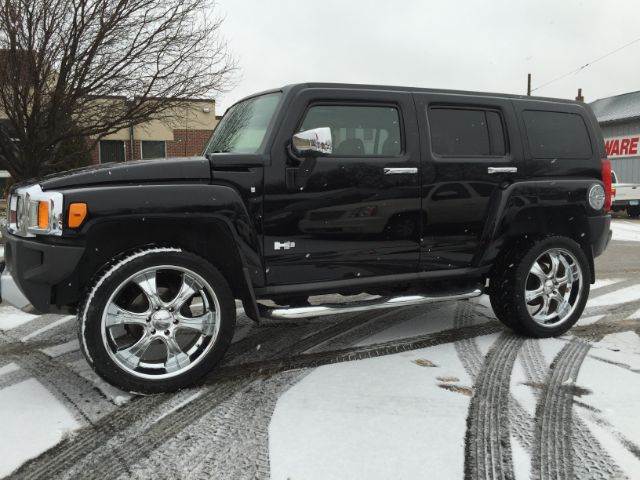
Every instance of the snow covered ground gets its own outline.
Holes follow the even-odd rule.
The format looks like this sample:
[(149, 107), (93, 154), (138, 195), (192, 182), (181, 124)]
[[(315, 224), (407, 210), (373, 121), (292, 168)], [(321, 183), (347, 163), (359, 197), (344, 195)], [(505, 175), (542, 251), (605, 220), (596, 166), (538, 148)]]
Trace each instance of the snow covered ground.
[(640, 242), (640, 223), (621, 219), (617, 219), (612, 222), (611, 228), (613, 232), (613, 240), (625, 241)]
[[(627, 273), (597, 280), (582, 319), (565, 337), (534, 341), (514, 336), (496, 321), (486, 297), (464, 302), (453, 302), (297, 323), (268, 323), (259, 327), (240, 315), (237, 334), (221, 369), (201, 386), (174, 394), (141, 397), (122, 392), (101, 381), (90, 369), (78, 350), (73, 316), (27, 314), (4, 304), (0, 305), (0, 478), (127, 478), (322, 479), (475, 479), (479, 478), (554, 479), (640, 479), (640, 277)], [(614, 222), (614, 238), (629, 242), (640, 226)]]

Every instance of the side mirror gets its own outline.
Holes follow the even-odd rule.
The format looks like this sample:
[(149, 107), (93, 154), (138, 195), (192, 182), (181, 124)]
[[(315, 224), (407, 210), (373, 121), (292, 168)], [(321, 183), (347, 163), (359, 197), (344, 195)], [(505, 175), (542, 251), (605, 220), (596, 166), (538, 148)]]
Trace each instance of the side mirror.
[(328, 155), (332, 153), (332, 140), (331, 129), (328, 127), (321, 127), (300, 132), (293, 135), (291, 144), (293, 152), (296, 156), (303, 157), (311, 157), (323, 155)]

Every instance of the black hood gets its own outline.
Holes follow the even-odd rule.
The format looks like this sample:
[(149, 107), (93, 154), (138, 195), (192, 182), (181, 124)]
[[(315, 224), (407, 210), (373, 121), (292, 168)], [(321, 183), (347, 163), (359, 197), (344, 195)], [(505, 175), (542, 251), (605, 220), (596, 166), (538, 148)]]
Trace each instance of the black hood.
[(191, 157), (189, 158), (172, 158), (136, 161), (121, 163), (109, 163), (82, 168), (44, 177), (39, 183), (44, 191), (45, 190), (113, 183), (147, 182), (164, 181), (177, 181), (184, 180), (191, 181), (204, 180), (208, 181), (211, 177), (209, 161), (203, 157)]

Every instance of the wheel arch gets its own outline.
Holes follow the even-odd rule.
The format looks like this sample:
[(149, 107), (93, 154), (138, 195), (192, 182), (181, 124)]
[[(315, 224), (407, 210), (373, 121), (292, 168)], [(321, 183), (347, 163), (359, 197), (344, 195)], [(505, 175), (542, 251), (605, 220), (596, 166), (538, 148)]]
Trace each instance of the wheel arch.
[[(250, 269), (259, 277), (261, 273), (260, 256), (248, 246), (223, 218), (212, 216), (197, 218), (174, 217), (146, 215), (145, 217), (133, 216), (126, 218), (115, 218), (98, 222), (85, 232), (86, 252), (77, 272), (76, 280), (79, 286), (87, 285), (116, 259), (129, 255), (134, 251), (146, 248), (162, 246), (176, 247), (200, 256), (215, 266), (227, 280), (234, 296), (244, 302), (252, 300), (253, 283), (251, 279)], [(59, 297), (58, 302), (67, 304), (71, 300)], [(79, 288), (81, 297), (83, 288)]]

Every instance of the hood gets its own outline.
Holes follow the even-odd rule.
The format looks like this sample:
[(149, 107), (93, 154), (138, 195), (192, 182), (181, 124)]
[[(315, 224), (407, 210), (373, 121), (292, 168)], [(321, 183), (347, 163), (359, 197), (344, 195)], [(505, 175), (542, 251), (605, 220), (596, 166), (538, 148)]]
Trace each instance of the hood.
[(169, 158), (150, 160), (133, 161), (121, 163), (109, 163), (82, 168), (48, 176), (41, 179), (40, 184), (43, 190), (47, 190), (92, 185), (137, 182), (178, 181), (184, 180), (191, 181), (204, 180), (208, 181), (211, 177), (209, 161), (203, 157), (193, 157), (189, 158)]

